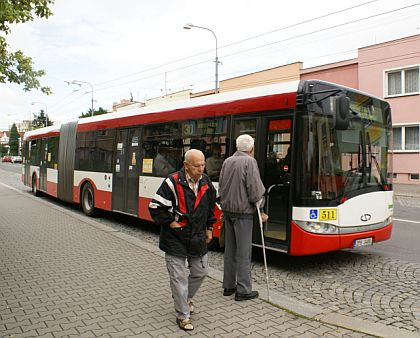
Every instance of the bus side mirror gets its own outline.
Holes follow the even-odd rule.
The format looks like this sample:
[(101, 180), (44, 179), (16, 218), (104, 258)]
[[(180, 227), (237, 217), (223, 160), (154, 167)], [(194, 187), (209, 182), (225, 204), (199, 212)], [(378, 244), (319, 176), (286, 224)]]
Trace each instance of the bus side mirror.
[(340, 93), (339, 95), (331, 97), (331, 100), (334, 122), (335, 129), (340, 130), (347, 130), (349, 126), (350, 116), (350, 101), (348, 97), (344, 93)]

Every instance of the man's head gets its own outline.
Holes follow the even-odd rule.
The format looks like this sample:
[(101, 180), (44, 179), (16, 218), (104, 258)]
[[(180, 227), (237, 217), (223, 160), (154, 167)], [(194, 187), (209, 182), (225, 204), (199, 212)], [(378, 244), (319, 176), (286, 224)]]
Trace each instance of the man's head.
[(204, 172), (205, 166), (205, 158), (204, 153), (197, 149), (190, 149), (185, 153), (184, 162), (184, 167), (187, 174), (195, 181), (199, 180), (201, 176)]
[(240, 135), (236, 140), (236, 144), (237, 150), (251, 154), (253, 150), (254, 146), (254, 140), (251, 136), (247, 134), (242, 134), (244, 135)]

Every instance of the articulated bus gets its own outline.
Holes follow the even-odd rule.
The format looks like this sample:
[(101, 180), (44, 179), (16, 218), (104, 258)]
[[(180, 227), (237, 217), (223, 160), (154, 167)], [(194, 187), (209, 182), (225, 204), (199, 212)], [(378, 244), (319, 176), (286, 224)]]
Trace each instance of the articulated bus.
[[(390, 143), (391, 139), (391, 110), (386, 102), (363, 92), (323, 81), (307, 80), (289, 82), (204, 96), (183, 101), (175, 101), (91, 117), (28, 132), (24, 135), (22, 180), (36, 194), (45, 193), (67, 202), (80, 204), (85, 214), (91, 216), (100, 209), (127, 214), (149, 221), (148, 203), (166, 176), (182, 167), (184, 153), (191, 148), (201, 149), (206, 157), (207, 172), (217, 188), (218, 175), (223, 160), (235, 152), (235, 139), (246, 132), (255, 138), (255, 156), (266, 188), (265, 211), (270, 217), (263, 227), (266, 247), (292, 255), (307, 255), (349, 248), (355, 248), (390, 239), (392, 228), (393, 202)], [(254, 246), (262, 246), (259, 223), (256, 218), (253, 239)], [(214, 238), (218, 241), (220, 226), (219, 221), (214, 228)]]

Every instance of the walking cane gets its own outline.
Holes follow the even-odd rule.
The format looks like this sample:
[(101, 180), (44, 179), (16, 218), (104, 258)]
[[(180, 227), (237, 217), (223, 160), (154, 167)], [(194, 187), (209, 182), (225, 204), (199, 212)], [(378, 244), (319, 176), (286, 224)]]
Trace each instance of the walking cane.
[(267, 263), (266, 258), (265, 245), (263, 229), (263, 224), (260, 209), (260, 205), (262, 201), (262, 200), (256, 203), (256, 208), (257, 210), (259, 223), (260, 227), (262, 244), (263, 254), (265, 270), (266, 277), (267, 291), (267, 295), (269, 303), (271, 301), (270, 298), (269, 281)]

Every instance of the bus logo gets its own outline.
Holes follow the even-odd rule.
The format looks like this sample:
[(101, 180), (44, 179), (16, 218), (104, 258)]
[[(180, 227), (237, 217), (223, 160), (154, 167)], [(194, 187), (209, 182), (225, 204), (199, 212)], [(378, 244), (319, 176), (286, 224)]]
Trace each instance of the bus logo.
[(361, 221), (366, 222), (370, 220), (371, 219), (371, 215), (369, 214), (364, 214), (360, 217)]

